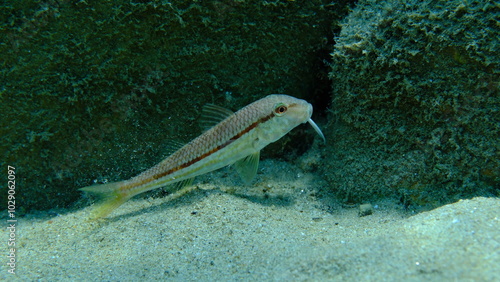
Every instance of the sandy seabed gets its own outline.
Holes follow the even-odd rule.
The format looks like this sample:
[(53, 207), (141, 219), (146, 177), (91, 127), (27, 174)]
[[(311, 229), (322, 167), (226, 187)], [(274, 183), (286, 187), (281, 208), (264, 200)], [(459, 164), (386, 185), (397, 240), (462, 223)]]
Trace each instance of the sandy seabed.
[[(317, 191), (329, 185), (313, 173), (305, 172), (286, 162), (268, 160), (261, 163), (258, 176), (251, 187), (238, 183), (234, 172), (229, 168), (201, 177), (195, 184), (196, 189), (176, 199), (156, 198), (139, 198), (128, 201), (105, 220), (88, 221), (90, 207), (78, 210), (53, 212), (26, 216), (17, 222), (15, 275), (9, 273), (8, 258), (4, 255), (0, 277), (4, 281), (137, 281), (151, 280), (216, 281), (250, 280), (256, 281), (500, 281), (500, 198), (478, 198), (464, 200), (429, 211), (415, 214), (390, 201), (373, 203), (373, 214), (360, 217), (358, 207), (347, 207), (319, 195)], [(4, 237), (5, 253), (8, 253), (8, 232)]]

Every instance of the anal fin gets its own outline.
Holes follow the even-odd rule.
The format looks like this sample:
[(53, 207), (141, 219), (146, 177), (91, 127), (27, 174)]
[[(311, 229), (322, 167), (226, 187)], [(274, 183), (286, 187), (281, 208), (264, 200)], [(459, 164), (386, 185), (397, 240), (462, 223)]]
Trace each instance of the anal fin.
[(180, 190), (186, 187), (192, 186), (194, 179), (194, 177), (187, 179), (178, 182), (174, 184), (172, 184), (175, 189), (176, 190)]
[(206, 104), (202, 109), (202, 113), (201, 118), (199, 122), (204, 131), (206, 131), (216, 125), (230, 116), (234, 114), (232, 111), (216, 105), (210, 104)]

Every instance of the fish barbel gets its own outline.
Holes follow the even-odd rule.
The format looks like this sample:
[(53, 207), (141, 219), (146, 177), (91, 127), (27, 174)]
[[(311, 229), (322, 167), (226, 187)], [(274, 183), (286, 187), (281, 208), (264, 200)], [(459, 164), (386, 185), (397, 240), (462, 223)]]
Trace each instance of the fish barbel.
[(301, 123), (309, 122), (325, 142), (324, 136), (319, 128), (311, 119), (312, 111), (312, 105), (305, 101), (287, 95), (273, 94), (252, 103), (234, 113), (224, 108), (213, 105), (208, 105), (203, 108), (202, 118), (208, 130), (179, 149), (158, 164), (134, 177), (127, 180), (81, 188), (80, 190), (99, 196), (101, 200), (91, 213), (91, 218), (98, 218), (106, 216), (123, 203), (135, 195), (157, 188), (176, 183), (184, 185), (190, 185), (194, 177), (234, 164), (237, 171), (243, 180), (247, 183), (256, 175), (261, 149), (279, 139)]

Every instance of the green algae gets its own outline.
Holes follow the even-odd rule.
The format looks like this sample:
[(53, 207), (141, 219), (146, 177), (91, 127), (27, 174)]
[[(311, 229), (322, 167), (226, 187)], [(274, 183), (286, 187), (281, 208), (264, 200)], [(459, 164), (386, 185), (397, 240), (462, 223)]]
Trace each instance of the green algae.
[(341, 141), (325, 150), (330, 157), (323, 169), (339, 196), (355, 202), (391, 195), (397, 197), (407, 206), (435, 206), (475, 195), (497, 195), (500, 184), (500, 111), (500, 90), (499, 24), (500, 6), (494, 1), (361, 1), (344, 22), (332, 54), (331, 73), (333, 97), (331, 110), (336, 131), (330, 131), (330, 139)]

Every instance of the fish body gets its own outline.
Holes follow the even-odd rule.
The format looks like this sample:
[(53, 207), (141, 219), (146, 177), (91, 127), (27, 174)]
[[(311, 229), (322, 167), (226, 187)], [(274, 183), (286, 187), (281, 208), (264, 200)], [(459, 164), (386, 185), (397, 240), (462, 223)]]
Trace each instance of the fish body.
[(211, 128), (176, 151), (158, 164), (134, 177), (123, 181), (81, 188), (80, 190), (100, 196), (102, 200), (93, 211), (91, 217), (95, 218), (104, 217), (130, 198), (138, 194), (161, 187), (176, 183), (183, 182), (187, 184), (195, 177), (226, 166), (234, 164), (238, 172), (244, 181), (248, 182), (255, 176), (258, 166), (260, 150), (269, 144), (279, 139), (301, 123), (309, 122), (324, 139), (323, 134), (311, 119), (312, 111), (312, 105), (303, 100), (285, 95), (273, 94), (254, 102), (234, 113), (222, 108), (212, 105), (205, 107), (202, 113), (202, 117)]

